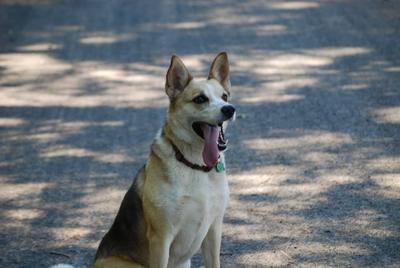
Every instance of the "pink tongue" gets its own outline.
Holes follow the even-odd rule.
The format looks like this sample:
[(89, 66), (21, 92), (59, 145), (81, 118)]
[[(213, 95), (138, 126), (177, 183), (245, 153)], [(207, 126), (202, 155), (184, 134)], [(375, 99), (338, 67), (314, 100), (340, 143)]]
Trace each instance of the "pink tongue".
[(217, 142), (217, 141), (219, 134), (219, 128), (215, 126), (210, 126), (206, 124), (202, 124), (202, 128), (205, 142), (202, 154), (204, 163), (209, 167), (211, 167), (215, 166), (216, 162), (218, 161), (219, 153)]

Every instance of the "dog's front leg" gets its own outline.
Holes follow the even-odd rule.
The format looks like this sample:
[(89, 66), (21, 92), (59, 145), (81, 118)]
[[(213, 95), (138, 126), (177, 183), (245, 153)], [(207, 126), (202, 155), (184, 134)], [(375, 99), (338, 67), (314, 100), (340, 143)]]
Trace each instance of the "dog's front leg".
[(217, 218), (213, 224), (211, 225), (205, 238), (202, 243), (201, 250), (204, 260), (206, 268), (220, 268), (220, 248), (221, 244), (222, 226), (222, 218)]
[(149, 251), (150, 255), (149, 266), (151, 268), (167, 268), (169, 259), (169, 252), (171, 243), (171, 239), (167, 237), (163, 237), (156, 235), (150, 235), (149, 240)]

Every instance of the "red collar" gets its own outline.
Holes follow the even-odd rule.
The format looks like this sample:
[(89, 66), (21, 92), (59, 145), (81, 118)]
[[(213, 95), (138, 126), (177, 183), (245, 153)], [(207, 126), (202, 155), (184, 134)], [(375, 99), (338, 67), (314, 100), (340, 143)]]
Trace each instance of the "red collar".
[(186, 159), (184, 156), (177, 147), (172, 141), (168, 139), (171, 144), (173, 149), (175, 153), (175, 156), (178, 161), (195, 170), (200, 170), (204, 172), (209, 172), (215, 167), (210, 167), (208, 166), (195, 164)]

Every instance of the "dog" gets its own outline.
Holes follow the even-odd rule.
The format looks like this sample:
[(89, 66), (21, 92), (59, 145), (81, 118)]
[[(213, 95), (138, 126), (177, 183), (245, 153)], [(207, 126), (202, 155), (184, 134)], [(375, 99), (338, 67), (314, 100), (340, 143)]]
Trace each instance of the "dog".
[(223, 218), (229, 199), (229, 191), (225, 168), (224, 152), (227, 146), (224, 134), (229, 121), (233, 121), (235, 117), (235, 107), (229, 103), (231, 87), (228, 57), (226, 52), (221, 52), (213, 61), (207, 79), (199, 80), (195, 79), (178, 56), (172, 56), (166, 79), (165, 90), (170, 102), (164, 125), (158, 133), (152, 145), (147, 162), (137, 175), (125, 196), (112, 226), (100, 243), (93, 263), (94, 268), (117, 267), (183, 268), (190, 267), (192, 257), (200, 248), (206, 267), (220, 267), (220, 250)]

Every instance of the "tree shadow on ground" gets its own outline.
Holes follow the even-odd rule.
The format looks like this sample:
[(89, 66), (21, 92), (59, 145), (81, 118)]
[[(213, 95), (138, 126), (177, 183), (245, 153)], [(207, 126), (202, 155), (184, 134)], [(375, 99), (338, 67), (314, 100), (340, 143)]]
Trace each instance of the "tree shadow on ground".
[[(232, 56), (232, 82), (239, 113), (237, 121), (230, 129), (229, 171), (233, 176), (232, 206), (225, 220), (227, 231), (223, 240), (222, 256), (225, 267), (261, 265), (355, 265), (370, 266), (399, 264), (399, 197), (390, 183), (399, 176), (399, 120), (396, 116), (400, 106), (399, 81), (399, 59), (396, 45), (400, 40), (395, 33), (399, 23), (394, 13), (398, 5), (389, 1), (376, 1), (372, 10), (358, 1), (291, 2), (269, 1), (218, 1), (213, 3), (193, 1), (162, 2), (152, 1), (103, 1), (94, 3), (78, 1), (55, 1), (39, 5), (30, 3), (0, 5), (0, 42), (0, 86), (2, 90), (0, 113), (0, 176), (2, 180), (1, 207), (1, 244), (7, 245), (0, 258), (1, 266), (20, 267), (41, 267), (63, 261), (83, 267), (89, 267), (98, 242), (110, 225), (119, 203), (136, 171), (145, 161), (149, 146), (164, 117), (165, 105), (161, 82), (158, 88), (148, 89), (150, 96), (138, 91), (148, 83), (152, 85), (162, 81), (171, 54), (178, 53), (198, 73), (204, 74), (214, 53), (227, 49)], [(344, 16), (344, 12), (362, 14), (354, 19)], [(193, 262), (196, 267), (201, 263), (198, 255)], [(130, 87), (132, 96), (123, 100)]]

